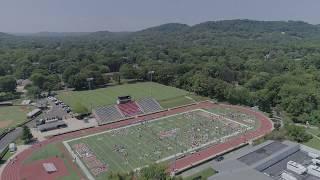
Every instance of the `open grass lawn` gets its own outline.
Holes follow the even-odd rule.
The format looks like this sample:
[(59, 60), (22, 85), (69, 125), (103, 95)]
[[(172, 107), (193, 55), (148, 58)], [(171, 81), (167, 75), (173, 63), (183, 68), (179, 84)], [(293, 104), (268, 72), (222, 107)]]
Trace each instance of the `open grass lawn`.
[(32, 110), (33, 109), (32, 107), (22, 106), (1, 106), (0, 109), (0, 132), (4, 130), (6, 128), (13, 127), (18, 124), (24, 122), (27, 118), (26, 114)]
[(310, 140), (308, 142), (304, 143), (304, 145), (320, 150), (320, 141), (319, 137), (320, 139), (319, 135), (320, 133), (319, 129), (308, 128), (307, 131), (309, 133), (313, 135), (314, 137)]
[(49, 144), (46, 146), (37, 151), (33, 152), (34, 153), (23, 162), (25, 163), (29, 163), (34, 161), (46, 159), (52, 157), (58, 156), (61, 157), (62, 153), (59, 149), (57, 145), (58, 144), (52, 143), (54, 144)]
[(164, 108), (168, 108), (175, 107), (182, 105), (189, 104), (195, 102), (191, 99), (189, 99), (184, 96), (179, 96), (174, 98), (161, 100), (159, 101), (160, 105)]
[(311, 133), (313, 135), (320, 137), (320, 129), (318, 128), (307, 128), (307, 130), (306, 128), (307, 132)]
[[(127, 84), (115, 86), (88, 91), (76, 91), (60, 92), (57, 97), (70, 106), (74, 111), (79, 113), (83, 113), (81, 107), (86, 107), (89, 111), (93, 108), (100, 106), (115, 104), (118, 96), (131, 95), (133, 98), (138, 99), (145, 97), (152, 97), (159, 101), (162, 106), (161, 102), (163, 101), (165, 107), (170, 106), (170, 103), (166, 104), (165, 100), (172, 99), (178, 97), (182, 97), (188, 94), (188, 92), (183, 90), (172, 87), (167, 86), (156, 83), (146, 82), (142, 82), (144, 83)], [(178, 103), (173, 103), (174, 106)]]
[(8, 151), (7, 151), (5, 155), (4, 155), (2, 159), (0, 159), (0, 166), (6, 162), (14, 153), (12, 153)]
[(191, 176), (189, 176), (185, 178), (182, 179), (187, 180), (195, 180), (193, 179), (202, 180), (207, 180), (207, 178), (217, 173), (214, 169), (210, 168), (208, 168), (206, 169), (201, 171)]
[(71, 147), (73, 151), (92, 174), (99, 163), (99, 167), (107, 167), (103, 173), (96, 175), (96, 179), (106, 179), (109, 171), (118, 172), (127, 172), (155, 162), (166, 162), (173, 158), (175, 154), (191, 152), (206, 145), (220, 142), (220, 138), (228, 136), (236, 136), (246, 131), (249, 127), (239, 123), (219, 117), (213, 114), (203, 110), (195, 110), (193, 111), (161, 118), (153, 121), (134, 125), (97, 134), (66, 141), (66, 145)]
[(305, 143), (304, 144), (304, 145), (314, 148), (318, 150), (320, 150), (320, 139), (319, 139), (315, 137), (312, 138), (312, 139)]

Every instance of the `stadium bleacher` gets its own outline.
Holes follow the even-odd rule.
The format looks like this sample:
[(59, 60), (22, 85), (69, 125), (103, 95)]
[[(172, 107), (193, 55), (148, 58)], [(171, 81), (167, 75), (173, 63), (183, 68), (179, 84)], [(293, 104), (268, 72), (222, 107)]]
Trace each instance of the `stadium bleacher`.
[(118, 107), (121, 111), (126, 117), (129, 117), (141, 114), (143, 114), (143, 113), (140, 109), (138, 105), (136, 104), (137, 103), (132, 101), (124, 104), (119, 104), (117, 105)]
[(155, 99), (149, 97), (147, 98), (143, 98), (137, 101), (137, 104), (140, 106), (144, 113), (149, 113), (159, 111), (162, 109), (160, 105)]
[(116, 106), (106, 106), (108, 107), (103, 107), (95, 109), (94, 112), (95, 115), (97, 119), (100, 123), (104, 123), (116, 121), (121, 119), (124, 118), (123, 116), (118, 110)]
[(134, 116), (146, 113), (157, 112), (155, 111), (160, 111), (162, 108), (158, 102), (154, 99), (150, 97), (146, 97), (148, 98), (143, 98), (137, 101), (132, 101), (125, 103), (114, 105), (103, 107), (98, 108), (93, 111), (93, 113), (95, 116), (99, 124), (104, 124), (112, 122), (118, 121), (125, 118)]

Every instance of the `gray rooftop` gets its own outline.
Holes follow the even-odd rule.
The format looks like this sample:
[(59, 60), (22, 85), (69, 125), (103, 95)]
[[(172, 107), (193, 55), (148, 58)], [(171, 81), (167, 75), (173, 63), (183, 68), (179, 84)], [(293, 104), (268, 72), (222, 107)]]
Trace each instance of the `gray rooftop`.
[[(212, 180), (271, 180), (278, 179), (283, 171), (286, 170), (286, 164), (288, 160), (293, 160), (302, 164), (306, 165), (310, 160), (305, 152), (299, 151), (299, 144), (288, 141), (281, 142), (273, 141), (267, 141), (249, 149), (239, 150), (224, 160), (213, 164), (213, 168), (219, 172), (219, 173), (207, 179)], [(314, 180), (315, 176), (305, 175), (298, 177), (296, 176), (298, 180)]]
[(38, 130), (42, 131), (54, 128), (57, 128), (58, 126), (62, 126), (67, 124), (63, 121), (61, 120), (58, 121), (52, 122), (53, 123), (48, 123), (40, 125), (36, 128), (38, 128)]
[(208, 178), (208, 180), (273, 180), (273, 179), (253, 169), (249, 168), (243, 168), (239, 169), (231, 170), (228, 172), (222, 172)]
[(266, 158), (275, 153), (278, 152), (288, 146), (280, 142), (276, 141), (275, 141), (252, 152), (246, 155), (239, 158), (237, 159), (240, 161), (244, 163), (249, 166), (261, 160)]

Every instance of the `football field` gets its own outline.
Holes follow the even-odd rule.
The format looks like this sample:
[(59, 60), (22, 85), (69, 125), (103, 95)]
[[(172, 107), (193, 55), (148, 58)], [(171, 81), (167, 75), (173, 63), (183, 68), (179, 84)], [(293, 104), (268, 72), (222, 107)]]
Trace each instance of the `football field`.
[(128, 172), (155, 162), (160, 162), (172, 160), (177, 156), (193, 152), (212, 144), (224, 142), (227, 138), (237, 136), (255, 127), (253, 126), (236, 121), (202, 109), (198, 109), (190, 111), (157, 119), (100, 133), (74, 139), (64, 142), (68, 150), (77, 157), (77, 161), (80, 167), (84, 168), (84, 172), (89, 172), (91, 176), (97, 179), (106, 179), (109, 171), (118, 172)]

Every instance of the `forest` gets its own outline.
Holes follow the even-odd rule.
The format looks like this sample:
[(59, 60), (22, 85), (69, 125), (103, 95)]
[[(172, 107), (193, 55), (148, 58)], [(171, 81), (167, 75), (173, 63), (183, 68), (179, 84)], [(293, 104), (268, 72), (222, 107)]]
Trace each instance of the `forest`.
[(93, 78), (92, 87), (98, 88), (110, 83), (110, 74), (116, 79), (150, 80), (150, 71), (155, 71), (151, 80), (167, 85), (178, 87), (200, 95), (226, 102), (251, 106), (257, 106), (262, 110), (269, 113), (273, 107), (285, 112), (294, 122), (320, 125), (320, 26), (298, 21), (264, 21), (242, 20), (226, 20), (206, 22), (192, 26), (174, 23), (162, 25), (135, 32), (112, 32), (104, 31), (88, 33), (39, 33), (22, 36), (0, 33), (0, 101), (10, 100), (20, 96), (15, 91), (17, 79), (30, 79), (34, 83), (28, 87), (29, 95), (37, 97), (41, 92), (59, 90), (66, 87), (78, 90), (88, 89), (87, 78)]

